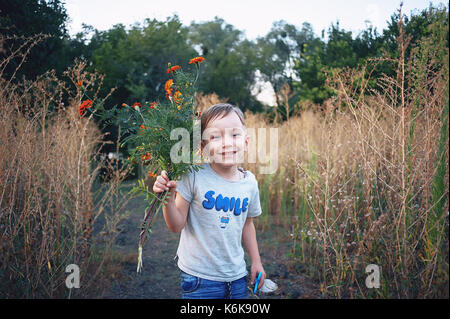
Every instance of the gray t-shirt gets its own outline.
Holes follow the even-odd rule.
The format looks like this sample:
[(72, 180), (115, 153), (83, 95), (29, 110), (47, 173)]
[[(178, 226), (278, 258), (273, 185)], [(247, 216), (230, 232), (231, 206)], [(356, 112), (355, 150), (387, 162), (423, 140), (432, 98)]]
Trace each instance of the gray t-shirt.
[(186, 224), (181, 233), (177, 252), (178, 258), (178, 267), (183, 271), (194, 276), (215, 281), (231, 281), (236, 280), (247, 275), (246, 264), (244, 258), (244, 251), (242, 245), (242, 230), (247, 217), (255, 217), (261, 214), (261, 210), (258, 186), (255, 176), (249, 171), (244, 171), (245, 177), (237, 181), (228, 181), (216, 173), (208, 163), (203, 163), (198, 171), (194, 171), (184, 175), (177, 183), (177, 192), (190, 203)]

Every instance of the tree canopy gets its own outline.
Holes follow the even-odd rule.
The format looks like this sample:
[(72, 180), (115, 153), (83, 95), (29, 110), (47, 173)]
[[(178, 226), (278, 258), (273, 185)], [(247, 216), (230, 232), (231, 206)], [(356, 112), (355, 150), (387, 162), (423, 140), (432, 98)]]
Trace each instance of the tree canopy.
[[(397, 53), (398, 22), (400, 17), (398, 12), (393, 13), (386, 29), (380, 31), (369, 25), (357, 35), (340, 27), (339, 22), (331, 23), (326, 33), (327, 37), (315, 35), (311, 24), (305, 22), (299, 27), (284, 21), (276, 21), (266, 35), (252, 41), (245, 38), (244, 33), (219, 17), (200, 23), (194, 22), (187, 26), (183, 25), (176, 15), (161, 21), (151, 18), (128, 27), (120, 23), (103, 32), (85, 24), (83, 31), (71, 37), (67, 31), (68, 15), (61, 0), (26, 0), (22, 1), (2, 0), (0, 26), (3, 37), (13, 36), (29, 36), (43, 32), (51, 36), (32, 49), (28, 58), (16, 75), (16, 79), (24, 77), (31, 79), (53, 68), (60, 73), (73, 63), (75, 58), (87, 61), (90, 68), (104, 74), (103, 93), (116, 89), (109, 100), (110, 105), (163, 98), (164, 91), (161, 85), (168, 77), (165, 68), (168, 63), (185, 65), (190, 58), (201, 55), (208, 61), (202, 65), (199, 89), (204, 93), (214, 93), (245, 110), (260, 112), (274, 110), (256, 98), (258, 84), (262, 81), (269, 82), (274, 91), (278, 110), (286, 101), (280, 97), (287, 84), (292, 90), (289, 104), (308, 100), (319, 105), (335, 94), (326, 84), (327, 74), (366, 63), (369, 59), (390, 56), (395, 57)], [(402, 15), (404, 29), (412, 45), (433, 32), (430, 26), (439, 24), (446, 34), (446, 41), (443, 45), (448, 49), (448, 7), (432, 7), (409, 16)], [(380, 65), (374, 76), (393, 73), (394, 69), (388, 62)], [(21, 61), (14, 61), (3, 74), (11, 74)], [(6, 49), (13, 45), (13, 41), (7, 38), (2, 45)], [(409, 58), (410, 45), (406, 53)]]

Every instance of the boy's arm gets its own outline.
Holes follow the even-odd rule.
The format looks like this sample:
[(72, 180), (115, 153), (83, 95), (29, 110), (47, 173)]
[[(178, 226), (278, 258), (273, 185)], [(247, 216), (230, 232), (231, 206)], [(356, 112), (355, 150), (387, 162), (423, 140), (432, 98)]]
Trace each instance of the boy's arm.
[(163, 206), (163, 212), (164, 218), (168, 227), (170, 231), (175, 232), (180, 232), (185, 226), (189, 209), (190, 203), (186, 200), (179, 194), (176, 191), (177, 183), (178, 182), (174, 180), (170, 181), (165, 170), (164, 169), (156, 179), (152, 190), (156, 193), (160, 193), (164, 191), (169, 191), (167, 198), (167, 204)]
[(261, 262), (256, 236), (256, 230), (253, 222), (253, 218), (248, 217), (244, 225), (242, 234), (242, 238), (245, 247), (250, 257), (252, 263), (251, 270), (251, 284), (254, 284), (255, 279), (258, 272), (261, 271), (261, 279), (258, 286), (259, 290), (262, 286), (266, 277), (264, 269)]
[[(186, 223), (187, 219), (187, 215), (189, 210), (190, 203), (183, 198), (180, 194), (173, 192), (167, 201), (167, 205), (163, 207), (163, 215), (166, 223), (170, 231), (177, 233), (181, 231), (184, 227)], [(173, 198), (176, 196), (176, 199)]]

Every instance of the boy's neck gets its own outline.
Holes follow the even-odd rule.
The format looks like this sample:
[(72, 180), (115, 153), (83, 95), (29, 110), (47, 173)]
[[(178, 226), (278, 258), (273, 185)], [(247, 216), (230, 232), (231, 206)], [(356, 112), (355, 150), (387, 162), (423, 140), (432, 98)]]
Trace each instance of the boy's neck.
[(235, 181), (240, 179), (240, 177), (238, 169), (237, 170), (238, 165), (227, 166), (223, 166), (219, 164), (212, 162), (210, 162), (210, 167), (218, 174), (222, 177), (228, 180)]

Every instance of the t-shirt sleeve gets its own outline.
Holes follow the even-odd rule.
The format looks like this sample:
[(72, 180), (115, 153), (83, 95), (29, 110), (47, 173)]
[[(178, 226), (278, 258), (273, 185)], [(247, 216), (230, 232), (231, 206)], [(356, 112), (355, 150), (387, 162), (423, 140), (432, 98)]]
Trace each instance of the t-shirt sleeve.
[(192, 202), (194, 192), (193, 191), (193, 186), (194, 172), (189, 172), (185, 174), (177, 181), (177, 185), (176, 190), (184, 199), (190, 203)]
[(255, 180), (256, 181), (254, 190), (253, 195), (249, 203), (247, 217), (256, 217), (260, 215), (261, 215), (262, 211), (261, 207), (260, 202), (259, 190), (257, 181)]

